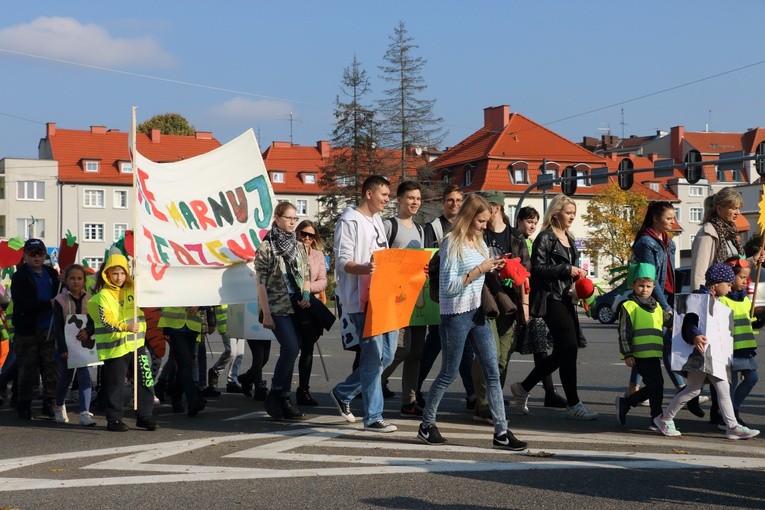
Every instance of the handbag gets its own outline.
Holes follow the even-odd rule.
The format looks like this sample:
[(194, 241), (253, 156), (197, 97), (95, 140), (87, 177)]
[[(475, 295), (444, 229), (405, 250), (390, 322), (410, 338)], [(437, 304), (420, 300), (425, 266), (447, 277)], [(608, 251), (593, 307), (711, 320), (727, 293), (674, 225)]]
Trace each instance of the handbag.
[(530, 318), (527, 323), (518, 322), (516, 328), (516, 334), (515, 351), (521, 354), (531, 354), (547, 352), (548, 346), (548, 329), (542, 318)]

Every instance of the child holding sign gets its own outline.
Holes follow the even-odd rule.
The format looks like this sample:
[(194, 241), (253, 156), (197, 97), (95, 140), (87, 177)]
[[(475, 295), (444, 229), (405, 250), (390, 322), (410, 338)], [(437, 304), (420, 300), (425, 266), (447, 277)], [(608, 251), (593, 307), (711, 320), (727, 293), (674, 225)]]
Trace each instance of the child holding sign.
[(57, 295), (53, 303), (54, 333), (57, 346), (55, 357), (58, 364), (60, 377), (57, 384), (56, 389), (54, 410), (55, 418), (58, 423), (65, 423), (69, 422), (65, 402), (65, 398), (74, 377), (77, 377), (79, 396), (79, 424), (89, 427), (97, 425), (92, 415), (89, 411), (92, 392), (92, 382), (88, 367), (69, 368), (68, 364), (69, 354), (65, 330), (67, 325), (71, 323), (76, 324), (79, 330), (76, 335), (76, 340), (80, 342), (85, 350), (89, 350), (93, 348), (95, 342), (92, 338), (94, 334), (94, 322), (87, 314), (87, 304), (91, 296), (84, 289), (86, 274), (83, 266), (76, 264), (71, 264), (64, 270), (63, 277), (66, 289)]

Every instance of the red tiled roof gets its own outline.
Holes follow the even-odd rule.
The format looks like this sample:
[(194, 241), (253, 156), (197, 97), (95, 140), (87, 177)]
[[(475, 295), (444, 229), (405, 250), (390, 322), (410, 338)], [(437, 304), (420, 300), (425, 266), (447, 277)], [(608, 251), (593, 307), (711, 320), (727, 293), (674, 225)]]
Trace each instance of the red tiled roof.
[(752, 154), (755, 153), (760, 143), (765, 142), (765, 128), (758, 128), (747, 131), (743, 136), (742, 139), (742, 144), (745, 152)]
[(702, 154), (717, 154), (721, 153), (742, 150), (742, 133), (697, 132), (685, 132), (684, 136), (686, 141), (694, 148)]
[[(102, 128), (88, 131), (57, 128), (42, 141), (50, 144), (52, 158), (59, 162), (59, 180), (63, 182), (80, 183), (106, 183), (128, 185), (132, 183), (133, 174), (120, 172), (120, 162), (129, 162), (128, 133)], [(138, 133), (136, 139), (137, 150), (146, 157), (156, 162), (168, 162), (191, 158), (210, 151), (220, 146), (220, 142), (210, 135), (199, 133), (195, 136), (161, 135), (158, 142), (153, 142), (147, 134)], [(84, 171), (83, 160), (99, 160), (99, 171), (94, 173)]]

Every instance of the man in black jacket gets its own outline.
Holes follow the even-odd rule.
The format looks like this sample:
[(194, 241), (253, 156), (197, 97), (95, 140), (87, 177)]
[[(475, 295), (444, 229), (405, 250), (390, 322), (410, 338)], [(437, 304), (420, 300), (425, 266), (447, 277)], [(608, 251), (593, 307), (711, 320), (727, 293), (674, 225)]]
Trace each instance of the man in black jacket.
[(43, 414), (53, 417), (52, 406), (58, 374), (57, 364), (54, 358), (55, 341), (50, 332), (52, 317), (52, 302), (58, 288), (58, 274), (50, 267), (45, 265), (46, 251), (44, 243), (39, 239), (28, 239), (24, 246), (24, 262), (19, 265), (11, 280), (11, 294), (14, 306), (13, 320), (15, 329), (14, 348), (18, 362), (18, 416), (23, 419), (31, 420), (31, 407), (32, 393), (38, 382), (38, 372), (42, 376), (43, 390)]

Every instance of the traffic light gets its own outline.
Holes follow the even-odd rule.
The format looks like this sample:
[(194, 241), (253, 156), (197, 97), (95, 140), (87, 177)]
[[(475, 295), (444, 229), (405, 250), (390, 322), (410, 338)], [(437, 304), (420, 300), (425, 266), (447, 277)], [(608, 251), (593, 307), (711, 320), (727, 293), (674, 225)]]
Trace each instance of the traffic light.
[(562, 180), (561, 185), (562, 192), (566, 195), (570, 197), (574, 195), (576, 191), (577, 187), (577, 181), (575, 178), (577, 175), (576, 169), (572, 166), (568, 166), (564, 169), (562, 177), (565, 179), (572, 178), (571, 180)]
[(757, 173), (761, 176), (765, 176), (765, 141), (759, 144), (756, 153), (757, 158), (755, 161), (755, 168)]
[(703, 168), (701, 165), (702, 158), (700, 153), (695, 150), (687, 152), (685, 159), (685, 166), (684, 170), (686, 181), (690, 184), (694, 184), (701, 180), (703, 173)]
[(629, 159), (624, 159), (619, 163), (618, 176), (618, 183), (620, 188), (625, 191), (630, 189), (633, 185), (634, 181), (634, 177), (633, 172), (634, 166), (633, 162)]

